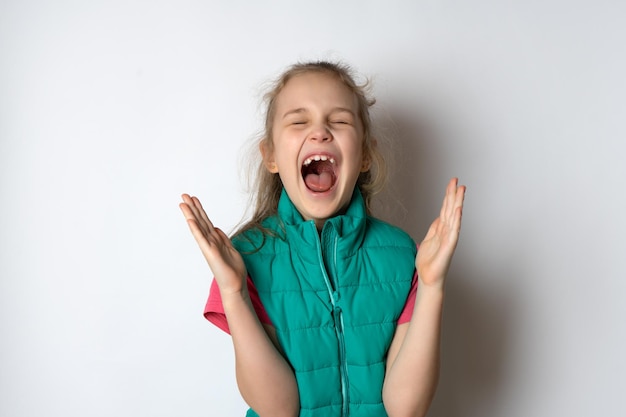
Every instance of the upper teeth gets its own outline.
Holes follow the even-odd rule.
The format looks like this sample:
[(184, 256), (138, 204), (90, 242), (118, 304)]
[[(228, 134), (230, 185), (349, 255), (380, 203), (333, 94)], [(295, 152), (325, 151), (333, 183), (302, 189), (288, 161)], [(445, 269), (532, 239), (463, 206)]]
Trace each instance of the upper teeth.
[(326, 156), (327, 155), (315, 155), (306, 159), (303, 163), (304, 166), (307, 166), (314, 161), (327, 161), (327, 160), (332, 164), (336, 163), (335, 162), (334, 158)]

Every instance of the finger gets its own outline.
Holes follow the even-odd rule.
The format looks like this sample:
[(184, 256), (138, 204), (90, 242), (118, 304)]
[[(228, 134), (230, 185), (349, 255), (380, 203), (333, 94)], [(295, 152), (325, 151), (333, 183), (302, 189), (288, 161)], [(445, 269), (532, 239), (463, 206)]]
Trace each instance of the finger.
[(200, 229), (207, 236), (211, 229), (206, 223), (201, 214), (198, 210), (195, 203), (194, 204), (193, 198), (186, 194), (182, 194), (183, 202), (179, 205), (185, 216), (188, 221), (193, 220)]
[(196, 242), (200, 248), (206, 259), (208, 260), (211, 255), (211, 250), (215, 244), (214, 239), (209, 235), (205, 234), (201, 228), (199, 227), (198, 222), (194, 219), (188, 219), (187, 222), (193, 236)]
[(446, 187), (444, 196), (442, 204), (439, 215), (439, 218), (444, 219), (447, 208), (447, 203), (448, 197), (449, 191), (448, 193), (449, 187), (449, 182), (448, 185)]
[(465, 186), (460, 186), (456, 188), (454, 195), (454, 201), (452, 205), (452, 216), (455, 217), (457, 216), (457, 211), (458, 209), (463, 207), (466, 188)]
[(186, 203), (181, 203), (179, 205), (185, 216), (189, 227), (198, 244), (202, 247), (204, 244), (208, 244), (209, 248), (212, 244), (218, 243), (220, 239), (219, 235), (215, 233), (215, 229), (211, 226), (210, 230), (208, 225), (203, 218), (198, 218), (199, 214), (194, 213), (191, 207)]
[(183, 214), (192, 233), (195, 238), (196, 232), (202, 233), (202, 230), (194, 213), (189, 204), (185, 202), (180, 202), (179, 207)]
[(453, 213), (453, 216), (450, 223), (449, 233), (449, 237), (454, 246), (456, 246), (460, 233), (461, 226), (462, 222), (462, 213), (463, 209), (462, 205), (456, 207)]
[(194, 215), (192, 211), (186, 203), (180, 203), (179, 206), (185, 217), (188, 225), (192, 233), (195, 237), (196, 230), (202, 234), (207, 236), (207, 234), (200, 224), (197, 219)]
[(462, 220), (462, 214), (463, 208), (461, 207), (463, 206), (459, 207), (455, 210), (455, 229), (457, 233), (458, 235), (459, 233), (461, 228)]
[(196, 209), (195, 204), (192, 197), (191, 196), (187, 194), (183, 194), (182, 197), (183, 201), (189, 209), (189, 211), (193, 216), (195, 218), (199, 218), (199, 216), (197, 212), (197, 207)]
[(450, 193), (449, 211), (450, 221), (456, 217), (456, 213), (458, 208), (463, 206), (464, 197), (466, 188), (464, 185), (458, 186), (458, 179), (455, 179), (454, 187)]
[(213, 228), (214, 228), (213, 224), (208, 217), (205, 212), (200, 201), (197, 197), (193, 196), (189, 198), (189, 204), (194, 213), (194, 215), (198, 222), (202, 227), (205, 232), (212, 232)]
[(455, 212), (455, 220), (457, 224), (457, 230), (460, 230), (461, 223), (462, 219), (462, 215), (464, 204), (464, 199), (466, 191), (466, 186), (462, 186), (457, 189), (456, 197)]
[(466, 186), (462, 185), (464, 186), (460, 186), (456, 189), (455, 198), (455, 210), (460, 207), (462, 207), (464, 203), (464, 199), (466, 191)]
[(190, 200), (190, 196), (187, 194), (182, 194), (181, 197), (182, 201), (183, 202), (179, 203), (179, 206), (185, 215), (186, 211), (187, 210), (183, 210), (183, 207), (187, 207)]
[(210, 231), (214, 229), (214, 225), (213, 224), (206, 213), (200, 201), (197, 197), (193, 197), (192, 200), (200, 216), (207, 225)]
[(448, 221), (454, 209), (454, 203), (457, 186), (458, 180), (456, 177), (451, 179), (447, 185), (443, 202), (440, 214), (441, 220)]
[(187, 220), (191, 219), (195, 219), (195, 216), (191, 208), (188, 203), (184, 202), (179, 203), (179, 207)]

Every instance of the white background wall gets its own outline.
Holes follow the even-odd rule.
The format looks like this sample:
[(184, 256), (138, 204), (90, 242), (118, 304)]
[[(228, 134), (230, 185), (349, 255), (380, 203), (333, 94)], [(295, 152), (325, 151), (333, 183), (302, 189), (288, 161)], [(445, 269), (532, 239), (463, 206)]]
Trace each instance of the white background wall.
[(180, 192), (197, 193), (218, 225), (230, 230), (244, 213), (246, 199), (239, 161), (260, 125), (259, 99), (265, 82), (295, 60), (341, 58), (375, 81), (380, 113), (396, 117), (401, 135), (392, 146), (396, 159), (393, 198), (382, 213), (420, 239), (436, 213), (446, 180), (456, 174), (468, 185), (463, 234), (449, 279), (445, 316), (442, 380), (430, 416), (455, 417), (622, 416), (626, 340), (625, 196), (626, 48), (625, 6), (620, 1), (402, 1), (392, 2), (356, 1), (277, 2), (4, 0), (0, 4), (0, 413), (2, 417), (51, 416), (242, 416), (245, 409), (236, 389), (230, 340), (201, 316), (211, 277), (177, 207)]

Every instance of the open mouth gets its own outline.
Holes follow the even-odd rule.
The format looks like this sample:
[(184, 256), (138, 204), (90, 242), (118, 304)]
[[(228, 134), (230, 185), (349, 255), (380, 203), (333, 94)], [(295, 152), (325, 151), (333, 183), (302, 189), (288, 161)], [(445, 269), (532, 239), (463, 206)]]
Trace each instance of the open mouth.
[(314, 155), (307, 158), (303, 163), (301, 170), (302, 176), (307, 187), (314, 192), (325, 192), (329, 190), (334, 186), (336, 181), (335, 164), (334, 158), (324, 155)]

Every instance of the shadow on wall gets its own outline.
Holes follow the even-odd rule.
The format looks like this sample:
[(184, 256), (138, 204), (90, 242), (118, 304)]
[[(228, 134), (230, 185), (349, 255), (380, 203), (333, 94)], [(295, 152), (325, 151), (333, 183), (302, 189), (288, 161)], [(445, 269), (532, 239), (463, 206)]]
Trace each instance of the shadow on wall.
[(450, 274), (447, 289), (442, 339), (442, 364), (440, 384), (429, 416), (462, 417), (499, 417), (507, 414), (501, 409), (506, 401), (507, 382), (512, 378), (507, 374), (512, 350), (512, 336), (514, 329), (515, 308), (514, 299), (504, 288), (494, 288), (492, 283), (487, 288), (476, 285), (481, 279), (476, 268), (458, 261), (454, 272)]
[[(471, 247), (464, 251), (461, 245), (469, 245), (481, 236), (470, 236), (463, 234), (448, 277), (442, 336), (442, 366), (439, 388), (428, 416), (455, 417), (501, 417), (499, 397), (503, 394), (508, 377), (506, 373), (515, 313), (514, 297), (506, 280), (512, 277), (510, 271), (506, 273), (507, 259), (489, 260), (490, 265), (484, 265), (481, 259), (473, 259)], [(429, 123), (398, 111), (391, 111), (393, 123), (384, 120), (383, 127), (388, 135), (394, 137), (390, 147), (390, 187), (378, 199), (374, 210), (378, 216), (401, 227), (412, 235), (417, 242), (421, 241), (431, 223), (438, 214), (446, 184), (449, 179), (442, 168), (446, 165), (446, 143)], [(472, 214), (466, 210), (465, 218)]]

